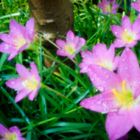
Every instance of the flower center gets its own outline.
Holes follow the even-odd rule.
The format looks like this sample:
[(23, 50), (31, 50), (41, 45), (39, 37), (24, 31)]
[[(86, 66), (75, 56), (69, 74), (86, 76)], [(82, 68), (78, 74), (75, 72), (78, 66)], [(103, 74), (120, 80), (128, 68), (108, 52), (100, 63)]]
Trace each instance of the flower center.
[(111, 62), (103, 60), (104, 61), (102, 61), (96, 64), (98, 64), (98, 65), (111, 71), (113, 70), (113, 64)]
[(71, 55), (73, 55), (75, 52), (74, 46), (73, 48), (71, 45), (66, 45), (64, 48), (67, 53)]
[(23, 84), (23, 86), (29, 90), (35, 90), (36, 89), (38, 85), (38, 81), (32, 76), (32, 77), (25, 80), (24, 80), (22, 84)]
[(126, 80), (122, 81), (121, 86), (121, 90), (118, 91), (117, 89), (112, 89), (113, 94), (114, 94), (115, 99), (120, 106), (126, 108), (130, 108), (132, 105), (134, 101), (134, 98), (131, 91), (130, 92), (130, 88), (129, 90), (126, 84), (126, 81), (124, 81)]
[(14, 39), (14, 43), (15, 45), (17, 50), (24, 46), (26, 44), (26, 40), (22, 37), (17, 37)]
[(125, 29), (122, 34), (122, 40), (127, 43), (130, 43), (134, 41), (135, 39), (135, 34), (133, 32), (129, 31), (126, 29)]
[(18, 136), (14, 133), (6, 133), (4, 137), (4, 140), (18, 140), (17, 137)]
[(105, 6), (105, 11), (109, 13), (111, 13), (112, 8), (113, 7), (109, 4)]

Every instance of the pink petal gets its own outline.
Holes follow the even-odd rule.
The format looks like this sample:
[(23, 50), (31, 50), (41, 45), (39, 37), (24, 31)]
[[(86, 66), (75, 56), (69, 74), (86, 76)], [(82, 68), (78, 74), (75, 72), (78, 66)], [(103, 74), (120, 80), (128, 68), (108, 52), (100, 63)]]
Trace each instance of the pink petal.
[(34, 33), (35, 27), (34, 28), (35, 24), (34, 18), (31, 18), (27, 21), (26, 26), (26, 32), (29, 34), (30, 40), (33, 40), (35, 32)]
[(33, 75), (37, 78), (39, 79), (37, 80), (40, 80), (40, 76), (39, 76), (37, 67), (35, 63), (33, 62), (31, 63), (30, 64), (31, 70), (30, 70)]
[(34, 90), (36, 91), (31, 92), (28, 97), (29, 99), (29, 100), (33, 101), (36, 96), (37, 96), (38, 92), (38, 90)]
[(140, 17), (138, 17), (135, 21), (132, 26), (132, 29), (135, 33), (139, 33), (140, 32), (140, 28), (138, 28), (140, 24)]
[(140, 73), (139, 64), (136, 56), (130, 49), (126, 48), (123, 52), (120, 58), (118, 68), (118, 72), (122, 79), (127, 81), (133, 90), (134, 92), (139, 86), (140, 88)]
[(98, 112), (105, 113), (117, 111), (118, 108), (114, 99), (114, 97), (112, 93), (108, 92), (104, 92), (104, 93), (97, 95), (94, 96), (83, 100), (80, 104), (82, 106), (87, 109)]
[(17, 93), (16, 98), (15, 96), (15, 101), (16, 103), (20, 101), (24, 98), (30, 94), (30, 92), (25, 89)]
[(66, 39), (66, 41), (69, 42), (73, 42), (73, 41), (75, 37), (74, 33), (70, 30), (67, 32)]
[(24, 66), (20, 64), (16, 64), (16, 69), (18, 73), (21, 77), (25, 77), (26, 78), (30, 76), (30, 73), (28, 69)]
[(122, 19), (122, 25), (124, 29), (126, 28), (127, 29), (131, 29), (131, 23), (128, 16), (124, 16)]
[(106, 91), (110, 90), (115, 87), (119, 85), (120, 81), (119, 77), (113, 72), (98, 66), (93, 66), (89, 69), (91, 70), (89, 71), (88, 75), (90, 78), (93, 84), (94, 86), (95, 84), (95, 87), (101, 91), (105, 91), (108, 90)]
[(7, 128), (5, 127), (3, 126), (5, 125), (0, 124), (0, 136), (4, 136), (6, 132), (7, 134), (9, 132)]
[(6, 34), (0, 34), (0, 39), (6, 43), (8, 43), (10, 45), (11, 44), (12, 46), (12, 40), (10, 35)]
[(112, 25), (111, 28), (111, 30), (116, 37), (120, 38), (121, 35), (123, 30), (122, 31), (122, 27), (116, 25)]
[(7, 81), (6, 84), (7, 86), (11, 88), (16, 90), (20, 90), (24, 88), (22, 84), (22, 80), (19, 78), (15, 78), (17, 79), (12, 79)]
[(114, 44), (115, 48), (120, 48), (125, 46), (125, 43), (120, 39), (116, 39), (113, 44)]
[(24, 26), (21, 25), (14, 20), (11, 20), (10, 23), (10, 34), (14, 35), (18, 36), (16, 35), (21, 35), (25, 33), (25, 29)]
[(9, 57), (8, 58), (9, 62), (11, 60), (18, 54), (16, 50), (15, 52), (10, 53)]
[(139, 12), (140, 12), (140, 0), (136, 0), (138, 1), (132, 3), (131, 6)]
[(86, 41), (85, 40), (85, 39), (80, 37), (79, 40), (79, 42), (77, 46), (77, 50), (79, 47), (79, 49), (83, 46), (84, 46)]
[(110, 140), (115, 140), (120, 138), (127, 134), (129, 131), (133, 126), (133, 121), (132, 123), (131, 118), (128, 112), (123, 112), (119, 113), (120, 112), (116, 113), (109, 113), (107, 116), (106, 125), (106, 129), (109, 136)]
[(21, 136), (21, 134), (20, 130), (17, 126), (13, 126), (9, 128), (9, 131), (13, 133), (16, 133), (18, 135), (16, 136)]
[(14, 53), (16, 51), (13, 46), (5, 43), (1, 43), (0, 46), (0, 52), (6, 53), (11, 54), (9, 53)]
[(67, 56), (68, 54), (63, 50), (58, 49), (56, 53), (58, 54), (56, 55), (63, 56)]
[(134, 108), (131, 112), (132, 119), (135, 127), (140, 133), (140, 104), (135, 107)]
[(56, 39), (56, 43), (59, 49), (60, 48), (64, 48), (65, 44), (66, 45), (65, 41), (64, 41), (60, 39), (58, 39), (57, 41)]

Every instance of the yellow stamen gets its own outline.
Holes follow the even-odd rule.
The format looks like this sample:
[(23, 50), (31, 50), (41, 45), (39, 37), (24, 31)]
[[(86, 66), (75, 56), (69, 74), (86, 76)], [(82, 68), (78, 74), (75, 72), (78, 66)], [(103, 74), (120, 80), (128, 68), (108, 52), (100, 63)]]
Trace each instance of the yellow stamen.
[(102, 60), (101, 62), (97, 63), (98, 65), (105, 68), (109, 70), (112, 70), (113, 68), (113, 64), (112, 63), (108, 61)]
[(20, 49), (22, 47), (26, 44), (26, 40), (22, 37), (17, 37), (17, 39), (16, 37), (14, 41), (16, 48), (16, 49)]
[(75, 48), (70, 45), (68, 45), (64, 47), (65, 51), (71, 55), (73, 55), (74, 54), (76, 50), (74, 49)]
[(112, 89), (112, 93), (113, 93), (116, 100), (118, 104), (122, 107), (126, 107), (127, 108), (131, 107), (132, 103), (134, 102), (134, 98), (130, 90), (127, 88), (126, 81), (122, 81), (121, 86), (121, 90), (118, 91), (117, 89)]
[(38, 85), (38, 81), (33, 77), (30, 78), (25, 80), (24, 80), (22, 84), (23, 84), (24, 87), (30, 90), (35, 90), (36, 89)]
[(17, 137), (15, 133), (6, 133), (4, 137), (4, 140), (17, 140)]
[(126, 43), (130, 43), (134, 41), (135, 39), (135, 34), (134, 33), (129, 31), (126, 29), (125, 29), (122, 34), (122, 40), (126, 42)]

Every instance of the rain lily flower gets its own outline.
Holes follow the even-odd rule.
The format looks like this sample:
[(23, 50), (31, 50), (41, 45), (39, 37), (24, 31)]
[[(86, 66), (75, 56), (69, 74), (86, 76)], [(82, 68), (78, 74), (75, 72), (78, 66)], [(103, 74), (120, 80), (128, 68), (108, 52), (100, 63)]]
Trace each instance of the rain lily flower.
[(103, 13), (107, 14), (110, 13), (115, 14), (118, 8), (118, 3), (117, 5), (116, 0), (101, 0), (103, 1), (99, 3), (98, 6), (102, 9)]
[(88, 73), (91, 68), (92, 71), (92, 66), (97, 65), (105, 68), (112, 71), (116, 69), (118, 62), (118, 57), (115, 57), (115, 52), (114, 47), (112, 44), (111, 46), (108, 50), (105, 44), (98, 43), (100, 44), (96, 44), (93, 48), (92, 51), (86, 51), (81, 53), (83, 59), (82, 60), (81, 65), (80, 63), (81, 72), (86, 73)]
[(4, 126), (1, 124), (0, 125), (0, 140), (25, 140), (22, 136), (22, 135), (19, 128), (16, 126), (11, 127), (8, 129)]
[(140, 12), (140, 0), (138, 0), (134, 2), (130, 5), (133, 7), (133, 8), (139, 12)]
[(137, 18), (133, 24), (132, 24), (127, 16), (124, 16), (122, 19), (122, 25), (120, 26), (116, 25), (112, 25), (111, 28), (111, 29), (113, 33), (116, 37), (116, 41), (115, 39), (114, 44), (117, 47), (115, 48), (126, 47), (130, 47), (130, 48), (135, 46), (137, 43), (137, 42), (140, 38), (140, 28), (138, 28), (140, 23), (140, 17)]
[[(94, 76), (94, 84), (102, 93), (89, 98), (83, 100), (80, 104), (84, 107), (93, 111), (104, 113), (107, 113), (106, 127), (110, 140), (115, 140), (125, 136), (132, 127), (135, 127), (139, 132), (140, 130), (140, 91), (140, 70), (138, 62), (136, 57), (134, 53), (128, 48), (126, 48), (123, 52), (119, 60), (118, 71), (119, 72), (115, 73), (106, 69), (98, 67), (98, 66), (94, 67), (94, 73), (92, 73), (92, 76)], [(102, 90), (97, 87), (102, 87)]]
[(56, 40), (56, 43), (58, 47), (57, 54), (58, 55), (62, 56), (66, 56), (71, 59), (73, 59), (78, 52), (79, 54), (80, 49), (81, 51), (82, 46), (86, 45), (85, 44), (85, 39), (81, 37), (75, 36), (73, 32), (72, 31), (68, 31), (66, 37), (66, 41), (60, 39)]
[(37, 95), (38, 91), (40, 87), (40, 77), (38, 73), (37, 67), (36, 67), (35, 63), (32, 62), (30, 65), (31, 69), (29, 70), (22, 65), (20, 64), (16, 64), (16, 69), (19, 75), (19, 77), (14, 79), (11, 79), (6, 82), (6, 85), (11, 88), (16, 90), (17, 91), (17, 95), (15, 99), (16, 102), (18, 102), (27, 96), (28, 96), (29, 100), (34, 100), (34, 99)]
[(24, 50), (29, 47), (30, 43), (33, 41), (35, 33), (34, 35), (34, 19), (32, 18), (29, 20), (28, 20), (25, 26), (25, 27), (21, 25), (14, 20), (11, 20), (10, 23), (10, 33), (8, 34), (0, 34), (0, 38), (3, 42), (0, 45), (0, 52), (6, 53), (10, 55), (9, 56), (8, 60), (11, 60), (12, 59), (18, 54)]

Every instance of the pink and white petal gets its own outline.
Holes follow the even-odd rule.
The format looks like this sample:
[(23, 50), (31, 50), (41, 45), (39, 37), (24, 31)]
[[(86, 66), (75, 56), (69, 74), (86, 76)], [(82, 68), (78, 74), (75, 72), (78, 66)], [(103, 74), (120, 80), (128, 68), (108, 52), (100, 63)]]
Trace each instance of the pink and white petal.
[(114, 44), (114, 47), (117, 48), (125, 47), (125, 42), (124, 41), (120, 39), (116, 39), (113, 44)]
[(136, 129), (140, 132), (140, 101), (139, 99), (139, 104), (134, 107), (131, 112), (131, 116), (133, 121), (133, 123)]
[(16, 96), (15, 99), (15, 101), (16, 103), (20, 101), (30, 94), (30, 91), (25, 90), (27, 89), (22, 89), (24, 90), (19, 91)]
[(133, 2), (131, 5), (133, 8), (139, 12), (140, 12), (140, 4), (139, 0), (136, 1), (138, 2)]
[(140, 24), (140, 17), (138, 17), (135, 21), (132, 26), (132, 30), (136, 33), (139, 33), (140, 31), (140, 29), (138, 28)]
[(16, 69), (19, 75), (22, 77), (26, 78), (31, 76), (30, 72), (29, 71), (24, 65), (20, 64), (16, 64)]
[(73, 42), (75, 37), (74, 33), (70, 30), (67, 32), (66, 39), (66, 41), (69, 42)]
[(1, 43), (0, 46), (0, 52), (7, 53), (9, 54), (15, 52), (16, 50), (15, 51), (14, 46), (4, 43)]
[(11, 44), (12, 44), (12, 39), (10, 35), (8, 34), (0, 34), (0, 39), (6, 43)]
[(17, 22), (15, 20), (11, 20), (10, 23), (10, 34), (15, 36), (24, 34), (25, 32), (25, 27), (21, 25)]
[(56, 42), (56, 46), (57, 44), (58, 48), (64, 48), (66, 44), (66, 42), (60, 39), (57, 39)]
[(137, 40), (134, 41), (130, 43), (125, 44), (125, 47), (132, 48), (137, 44)]
[(111, 28), (111, 30), (116, 37), (120, 38), (121, 35), (123, 30), (121, 29), (123, 28), (117, 25), (112, 25)]
[(110, 139), (111, 140), (115, 140), (120, 138), (127, 134), (133, 126), (133, 123), (129, 114), (129, 112), (125, 112), (121, 113), (115, 112), (117, 113), (110, 113), (107, 115), (106, 126), (106, 130)]
[(121, 56), (120, 57), (118, 68), (118, 72), (122, 79), (127, 81), (133, 90), (137, 89), (140, 85), (140, 73), (139, 64), (136, 56), (133, 51), (128, 48), (126, 48), (123, 52)]
[(115, 73), (111, 71), (106, 69), (99, 66), (94, 65), (94, 66), (89, 67), (89, 70), (88, 75), (92, 82), (95, 87), (101, 91), (107, 91), (112, 89), (120, 84), (120, 77)]
[(98, 95), (96, 95), (92, 97), (85, 99), (82, 101), (81, 101), (80, 105), (85, 108), (90, 110), (98, 112), (103, 113), (113, 112), (118, 110), (118, 107), (114, 99), (115, 99), (112, 93), (110, 92), (104, 92)]
[(79, 40), (79, 42), (77, 46), (77, 49), (81, 49), (85, 44), (86, 40), (85, 42), (85, 39), (80, 37)]
[(20, 130), (17, 126), (13, 126), (9, 128), (9, 131), (13, 133), (16, 133), (17, 136), (21, 136), (21, 134)]
[(32, 74), (36, 77), (40, 79), (40, 78), (36, 64), (33, 62), (31, 64), (30, 62), (31, 71), (30, 69), (31, 73)]
[(18, 56), (18, 52), (17, 51), (10, 53), (10, 54), (8, 58), (8, 61), (12, 60), (17, 54)]
[(6, 83), (6, 87), (7, 86), (10, 88), (17, 90), (17, 91), (23, 89), (25, 87), (22, 85), (22, 81), (21, 78), (15, 78), (17, 79), (12, 79), (7, 81)]
[(34, 29), (35, 31), (35, 23), (34, 18), (31, 18), (27, 21), (26, 26), (26, 31), (28, 34), (30, 38), (30, 40), (33, 40), (35, 34)]
[(66, 53), (66, 51), (59, 49), (58, 49), (56, 53), (56, 54), (60, 56), (64, 56), (64, 57), (69, 55)]
[(131, 24), (130, 20), (128, 16), (124, 16), (122, 19), (122, 25), (124, 29), (129, 29), (127, 30), (131, 29)]
[(35, 90), (29, 94), (28, 97), (30, 101), (33, 101), (34, 99), (38, 94), (38, 90)]
[(0, 124), (0, 136), (4, 136), (6, 132), (7, 134), (9, 131), (4, 125)]
[(94, 59), (98, 60), (98, 61), (103, 58), (106, 58), (106, 55), (108, 51), (105, 44), (99, 43), (95, 45), (92, 50), (93, 55)]

